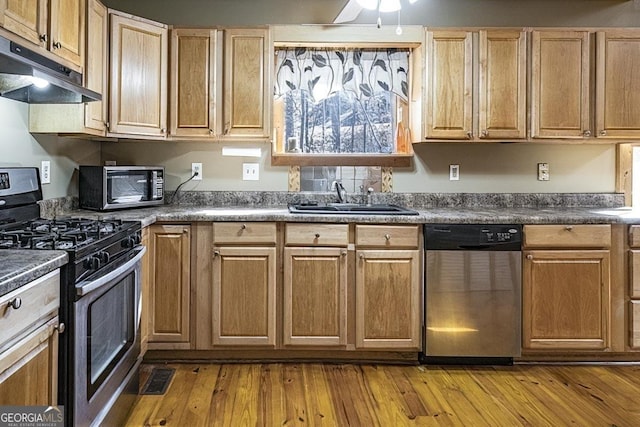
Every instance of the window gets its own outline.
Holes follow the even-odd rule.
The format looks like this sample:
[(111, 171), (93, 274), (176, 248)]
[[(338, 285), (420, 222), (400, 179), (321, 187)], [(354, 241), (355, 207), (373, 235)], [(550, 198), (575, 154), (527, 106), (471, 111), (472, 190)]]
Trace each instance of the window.
[(287, 153), (331, 154), (350, 153), (368, 153), (383, 154), (404, 153), (410, 140), (408, 133), (409, 49), (317, 49), (299, 47), (276, 50), (275, 116), (277, 140), (281, 142), (275, 151)]

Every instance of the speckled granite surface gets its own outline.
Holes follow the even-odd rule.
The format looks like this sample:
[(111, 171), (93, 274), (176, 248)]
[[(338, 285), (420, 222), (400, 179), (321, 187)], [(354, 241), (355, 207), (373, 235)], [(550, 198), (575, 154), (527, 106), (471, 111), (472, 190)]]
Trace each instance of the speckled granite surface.
[(0, 296), (4, 295), (62, 266), (67, 263), (68, 259), (66, 252), (62, 251), (34, 250), (15, 250), (8, 249), (0, 251)]
[[(372, 223), (510, 223), (533, 224), (568, 223), (640, 223), (640, 215), (622, 207), (624, 203), (623, 195), (614, 193), (382, 193), (372, 195), (372, 203), (389, 203), (409, 207), (418, 211), (420, 215), (410, 216), (335, 214), (290, 214), (286, 208), (287, 204), (313, 200), (321, 203), (334, 202), (336, 196), (332, 193), (279, 192), (186, 192), (180, 195), (180, 203), (149, 208), (134, 209), (106, 212), (96, 212), (77, 209), (77, 203), (64, 199), (63, 206), (54, 206), (48, 210), (42, 209), (42, 216), (47, 217), (62, 215), (95, 218), (120, 218), (124, 220), (140, 220), (144, 227), (158, 221), (272, 221), (345, 223), (349, 222)], [(362, 195), (351, 195), (349, 202), (363, 202)]]

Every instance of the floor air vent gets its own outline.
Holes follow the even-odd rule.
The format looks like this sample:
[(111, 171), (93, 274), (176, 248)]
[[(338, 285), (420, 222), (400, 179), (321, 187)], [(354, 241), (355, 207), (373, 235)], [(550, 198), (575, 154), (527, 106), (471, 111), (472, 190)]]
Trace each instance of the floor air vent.
[(170, 368), (153, 368), (151, 373), (141, 392), (142, 395), (163, 395), (166, 391), (170, 383), (174, 373), (176, 369)]

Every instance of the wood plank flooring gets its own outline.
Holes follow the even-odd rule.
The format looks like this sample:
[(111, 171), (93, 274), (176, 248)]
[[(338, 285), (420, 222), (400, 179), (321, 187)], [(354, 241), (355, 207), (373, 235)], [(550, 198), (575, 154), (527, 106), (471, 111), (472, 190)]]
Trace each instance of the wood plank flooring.
[[(633, 427), (640, 426), (640, 366), (619, 365), (591, 366), (519, 365), (507, 367), (468, 367), (275, 363), (271, 364), (169, 364), (176, 372), (166, 393), (162, 396), (140, 395), (126, 426), (196, 427), (201, 426), (392, 426), (602, 426)], [(144, 365), (141, 376), (143, 384), (153, 365)]]

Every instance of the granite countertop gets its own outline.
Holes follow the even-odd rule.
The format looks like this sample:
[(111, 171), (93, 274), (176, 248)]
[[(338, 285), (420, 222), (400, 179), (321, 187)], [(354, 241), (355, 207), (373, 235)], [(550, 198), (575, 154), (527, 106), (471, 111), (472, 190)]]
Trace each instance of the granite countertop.
[(0, 251), (0, 296), (4, 295), (58, 268), (62, 266), (68, 262), (68, 256), (65, 251), (53, 250), (17, 250), (8, 249)]
[(419, 215), (372, 215), (350, 214), (291, 214), (285, 206), (263, 207), (239, 206), (235, 207), (185, 206), (166, 206), (105, 212), (98, 212), (77, 209), (66, 212), (69, 216), (107, 219), (112, 218), (141, 221), (144, 227), (156, 222), (203, 221), (270, 221), (344, 223), (354, 222), (363, 223), (413, 224), (434, 223), (484, 223), (551, 224), (555, 223), (568, 224), (612, 224), (617, 223), (640, 224), (640, 212), (634, 212), (627, 208), (565, 208), (514, 208), (452, 207), (417, 209)]

